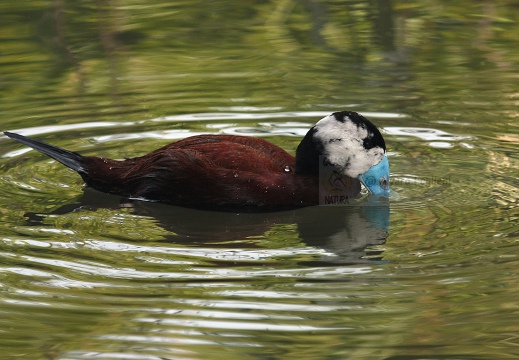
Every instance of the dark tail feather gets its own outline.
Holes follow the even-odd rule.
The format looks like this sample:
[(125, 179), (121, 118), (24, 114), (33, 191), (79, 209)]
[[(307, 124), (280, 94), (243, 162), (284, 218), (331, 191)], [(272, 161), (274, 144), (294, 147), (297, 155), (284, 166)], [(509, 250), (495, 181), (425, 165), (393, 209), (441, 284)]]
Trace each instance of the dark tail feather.
[(74, 152), (69, 151), (46, 143), (45, 142), (14, 133), (8, 132), (7, 131), (3, 133), (9, 137), (21, 143), (41, 152), (46, 155), (56, 160), (66, 166), (78, 172), (82, 173), (86, 172), (82, 165), (84, 162), (84, 157)]

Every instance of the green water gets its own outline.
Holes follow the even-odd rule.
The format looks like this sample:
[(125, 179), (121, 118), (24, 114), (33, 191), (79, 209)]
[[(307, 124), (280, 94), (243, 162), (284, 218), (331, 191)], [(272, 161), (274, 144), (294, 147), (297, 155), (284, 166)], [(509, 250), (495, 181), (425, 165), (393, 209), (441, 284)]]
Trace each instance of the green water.
[(356, 110), (382, 128), (389, 152), (394, 194), (389, 207), (366, 198), (350, 206), (310, 208), (271, 214), (214, 213), (139, 202), (131, 204), (83, 187), (80, 177), (59, 164), (4, 137), (0, 138), (0, 359), (513, 359), (519, 352), (518, 140), (519, 7), (512, 1), (267, 1), (83, 2), (5, 0), (0, 6), (0, 130), (17, 131), (87, 155), (121, 158), (141, 155), (175, 140), (199, 133), (241, 134), (264, 137), (293, 153), (305, 132), (320, 118), (337, 110)]

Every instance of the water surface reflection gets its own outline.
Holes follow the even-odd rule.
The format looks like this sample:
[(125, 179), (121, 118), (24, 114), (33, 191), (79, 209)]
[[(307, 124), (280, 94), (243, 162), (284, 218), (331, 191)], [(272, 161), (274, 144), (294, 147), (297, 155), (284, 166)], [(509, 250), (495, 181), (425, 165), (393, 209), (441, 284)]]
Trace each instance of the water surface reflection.
[[(116, 210), (122, 206), (131, 208), (133, 214), (153, 219), (157, 225), (169, 233), (164, 238), (167, 242), (195, 246), (211, 246), (224, 250), (236, 246), (235, 241), (241, 241), (239, 246), (251, 249), (264, 247), (260, 241), (246, 241), (263, 238), (269, 233), (282, 230), (282, 237), (289, 228), (293, 228), (295, 233), (302, 243), (313, 249), (314, 255), (320, 254), (319, 258), (305, 263), (309, 265), (324, 265), (328, 263), (355, 264), (381, 259), (381, 255), (370, 249), (370, 245), (378, 245), (384, 243), (388, 235), (389, 223), (389, 202), (382, 199), (363, 199), (350, 205), (332, 206), (321, 206), (271, 213), (233, 213), (205, 211), (147, 202), (137, 201), (128, 202), (116, 196), (108, 196), (86, 187), (83, 194), (76, 202), (62, 206), (48, 214), (29, 212), (25, 214), (28, 226), (44, 226), (46, 216), (63, 215), (70, 213), (95, 211), (101, 208)], [(287, 255), (297, 255), (298, 250), (308, 253), (308, 248), (296, 247), (290, 250), (271, 250), (267, 257)], [(237, 256), (244, 260), (243, 254)]]

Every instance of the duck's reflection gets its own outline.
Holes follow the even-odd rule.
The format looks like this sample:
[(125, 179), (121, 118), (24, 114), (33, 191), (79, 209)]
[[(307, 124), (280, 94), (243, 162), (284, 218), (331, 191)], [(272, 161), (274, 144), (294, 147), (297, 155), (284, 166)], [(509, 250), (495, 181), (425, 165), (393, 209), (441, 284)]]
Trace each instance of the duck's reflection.
[[(211, 246), (218, 246), (218, 242), (225, 246), (229, 246), (228, 242), (260, 236), (280, 225), (295, 225), (301, 241), (307, 245), (325, 250), (320, 263), (359, 263), (369, 261), (381, 261), (381, 252), (370, 247), (384, 243), (388, 235), (389, 221), (389, 202), (383, 199), (369, 200), (350, 205), (309, 207), (290, 211), (270, 213), (234, 213), (205, 211), (147, 202), (135, 201), (130, 203), (122, 202), (120, 197), (108, 195), (86, 188), (84, 194), (74, 203), (62, 206), (49, 214), (26, 213), (27, 221), (30, 225), (41, 225), (46, 215), (56, 215), (88, 210), (94, 211), (100, 208), (119, 208), (123, 206), (130, 206), (135, 214), (153, 218), (160, 227), (172, 233), (166, 240), (177, 243), (200, 245), (211, 243)], [(242, 241), (240, 247), (247, 246)], [(250, 246), (256, 246), (251, 241)]]

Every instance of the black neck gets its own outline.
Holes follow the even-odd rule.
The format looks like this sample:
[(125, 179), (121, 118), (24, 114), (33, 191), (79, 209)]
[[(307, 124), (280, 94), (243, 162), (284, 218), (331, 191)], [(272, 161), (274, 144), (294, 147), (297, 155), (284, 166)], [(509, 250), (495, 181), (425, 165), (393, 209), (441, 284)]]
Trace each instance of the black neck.
[(314, 175), (319, 175), (319, 159), (322, 154), (323, 147), (321, 143), (317, 141), (314, 137), (315, 130), (313, 126), (305, 136), (299, 145), (296, 151), (296, 167), (295, 171), (297, 174)]

